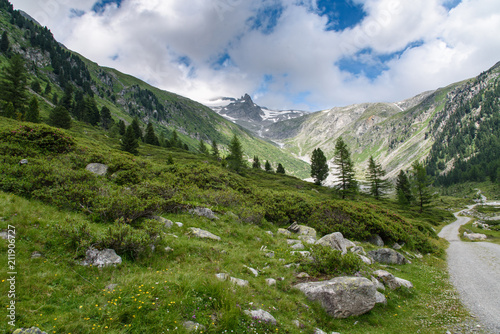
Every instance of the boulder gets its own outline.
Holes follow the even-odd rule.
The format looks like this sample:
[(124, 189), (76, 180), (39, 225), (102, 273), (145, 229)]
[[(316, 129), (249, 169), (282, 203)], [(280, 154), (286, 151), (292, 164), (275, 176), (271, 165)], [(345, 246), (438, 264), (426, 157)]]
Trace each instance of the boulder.
[(368, 239), (368, 242), (379, 247), (383, 247), (384, 245), (384, 243), (381, 237), (377, 234), (373, 235)]
[(383, 290), (384, 292), (385, 288), (385, 287), (379, 280), (372, 276), (371, 279), (372, 283), (373, 283), (377, 290)]
[(262, 321), (263, 322), (270, 323), (274, 325), (278, 324), (277, 323), (276, 319), (269, 313), (261, 309), (257, 309), (259, 310), (245, 310), (244, 313), (248, 315), (253, 319)]
[(246, 280), (236, 278), (232, 277), (230, 277), (230, 281), (235, 284), (241, 287), (245, 287), (249, 285), (249, 282)]
[(367, 252), (369, 253), (367, 254), (376, 262), (388, 264), (396, 264), (400, 265), (409, 263), (409, 262), (403, 255), (396, 251), (392, 249), (387, 248), (384, 248), (375, 250)]
[(91, 248), (87, 250), (85, 259), (82, 263), (82, 265), (86, 266), (90, 265), (100, 267), (105, 267), (113, 265), (122, 264), (122, 258), (116, 254), (115, 250), (111, 249), (105, 249), (101, 251)]
[(291, 236), (292, 234), (291, 232), (285, 229), (281, 228), (279, 228), (277, 232), (278, 234), (282, 234), (286, 236)]
[(372, 263), (371, 259), (370, 259), (367, 257), (363, 255), (359, 254), (357, 254), (358, 256), (365, 264), (369, 265), (373, 264)]
[(301, 243), (301, 241), (299, 240), (291, 239), (287, 239), (287, 244), (289, 245), (293, 245)]
[(371, 281), (365, 278), (355, 277), (337, 277), (329, 281), (302, 283), (294, 286), (306, 295), (309, 300), (314, 301), (319, 301), (322, 306), (329, 315), (336, 318), (346, 318), (351, 316), (355, 316), (363, 314), (371, 310), (375, 306), (376, 298), (376, 291), (375, 287)]
[(330, 234), (323, 237), (316, 242), (316, 244), (321, 245), (335, 249), (341, 251), (343, 255), (347, 253), (346, 243), (342, 233), (338, 232), (337, 232)]
[(317, 233), (315, 229), (304, 225), (298, 225), (299, 227), (297, 234), (301, 235), (299, 236), (303, 236), (310, 237), (316, 239)]
[(206, 327), (198, 323), (196, 323), (191, 321), (187, 321), (183, 323), (184, 328), (188, 331), (191, 332), (200, 330), (202, 331), (206, 330)]
[(17, 329), (12, 333), (14, 334), (48, 334), (45, 332), (40, 330), (40, 329), (36, 327), (32, 327), (28, 329), (23, 328)]
[(305, 246), (301, 243), (300, 242), (298, 243), (292, 244), (294, 245), (290, 247), (295, 250), (300, 250), (305, 248)]
[(396, 250), (399, 250), (403, 247), (397, 243), (396, 243), (391, 247)]
[(86, 170), (98, 176), (104, 176), (107, 174), (108, 170), (108, 166), (98, 163), (92, 163), (86, 166)]
[(269, 286), (273, 286), (277, 284), (277, 281), (275, 279), (269, 278), (265, 280), (267, 285)]
[(220, 237), (213, 234), (207, 231), (197, 228), (196, 228), (192, 227), (194, 228), (189, 228), (190, 231), (193, 236), (200, 238), (204, 238), (213, 240), (220, 241), (221, 239)]
[(219, 219), (214, 213), (211, 209), (199, 207), (197, 207), (197, 208), (189, 210), (189, 213), (202, 217), (204, 217), (212, 220)]
[(316, 238), (311, 236), (306, 235), (302, 235), (298, 237), (300, 238), (299, 239), (308, 244), (315, 244), (316, 242)]
[(472, 241), (481, 240), (486, 240), (487, 238), (488, 237), (484, 234), (474, 233), (470, 233), (464, 232), (464, 237)]
[(376, 304), (382, 304), (386, 305), (387, 304), (387, 300), (385, 296), (381, 293), (377, 291), (376, 294)]
[(393, 290), (402, 287), (400, 286), (404, 286), (408, 288), (413, 288), (413, 284), (410, 282), (406, 280), (396, 277), (390, 273), (386, 271), (382, 270), (378, 270), (374, 272), (373, 271), (373, 275), (380, 280), (388, 287)]
[(159, 222), (164, 225), (165, 228), (170, 229), (174, 224), (173, 222), (163, 217), (159, 216), (152, 216), (151, 218)]

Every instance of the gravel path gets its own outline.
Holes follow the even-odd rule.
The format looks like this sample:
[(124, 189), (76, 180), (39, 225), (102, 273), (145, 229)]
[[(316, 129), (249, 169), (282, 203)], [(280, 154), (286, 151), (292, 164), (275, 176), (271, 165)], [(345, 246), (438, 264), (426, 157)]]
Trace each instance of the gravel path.
[(450, 242), (449, 248), (447, 249), (450, 278), (460, 295), (461, 299), (464, 304), (480, 321), (482, 325), (494, 334), (500, 334), (500, 245), (484, 242), (462, 242), (459, 237), (459, 227), (467, 223), (471, 219), (466, 217), (459, 217), (457, 212), (457, 220), (453, 223), (444, 227), (439, 234), (440, 237), (444, 238)]

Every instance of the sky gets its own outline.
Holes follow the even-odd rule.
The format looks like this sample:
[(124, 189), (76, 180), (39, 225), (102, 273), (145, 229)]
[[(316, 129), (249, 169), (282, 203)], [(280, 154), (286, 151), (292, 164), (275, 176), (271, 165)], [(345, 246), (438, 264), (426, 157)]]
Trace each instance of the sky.
[(239, 97), (248, 92), (258, 105), (276, 109), (296, 109), (313, 111), (366, 102), (395, 102), (475, 76), (488, 69), (500, 60), (500, 1), (494, 0), (250, 0), (10, 0), (16, 9), (22, 9), (51, 30), (58, 41), (100, 65), (114, 68), (137, 77), (155, 86), (190, 98), (203, 103), (218, 97)]

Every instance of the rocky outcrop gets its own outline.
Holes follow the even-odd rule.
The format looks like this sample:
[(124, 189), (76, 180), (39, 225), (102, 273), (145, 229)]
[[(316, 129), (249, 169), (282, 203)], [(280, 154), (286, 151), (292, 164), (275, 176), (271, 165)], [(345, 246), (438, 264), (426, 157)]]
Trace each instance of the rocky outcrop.
[(105, 267), (113, 265), (117, 265), (122, 263), (122, 258), (116, 254), (115, 250), (111, 249), (105, 249), (100, 251), (91, 247), (86, 253), (86, 258), (82, 263), (85, 267), (90, 265), (100, 267)]
[(215, 235), (210, 232), (197, 228), (191, 227), (193, 228), (189, 228), (191, 234), (196, 237), (201, 238), (209, 239), (219, 241), (221, 241), (221, 238), (219, 236)]
[(376, 262), (388, 264), (396, 264), (400, 265), (410, 263), (403, 255), (392, 249), (386, 248), (381, 248), (383, 249), (379, 249), (368, 252), (368, 255)]
[(91, 163), (86, 166), (86, 170), (98, 176), (104, 176), (107, 174), (108, 170), (108, 166), (103, 164), (97, 163)]
[(375, 306), (376, 298), (376, 291), (375, 287), (371, 281), (365, 278), (353, 277), (338, 277), (328, 281), (304, 283), (294, 286), (304, 293), (310, 301), (318, 301), (329, 315), (336, 318), (345, 318), (363, 314), (369, 311)]
[(274, 325), (278, 324), (277, 323), (276, 319), (269, 313), (261, 309), (257, 309), (259, 310), (245, 310), (244, 313), (248, 315), (253, 319), (268, 323), (270, 323)]

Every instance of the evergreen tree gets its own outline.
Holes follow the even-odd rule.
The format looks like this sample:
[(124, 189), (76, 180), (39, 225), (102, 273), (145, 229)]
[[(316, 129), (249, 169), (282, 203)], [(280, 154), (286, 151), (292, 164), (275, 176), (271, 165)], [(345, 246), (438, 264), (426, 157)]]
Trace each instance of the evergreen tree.
[(258, 156), (254, 156), (252, 166), (252, 168), (257, 169), (261, 169), (261, 166)]
[(158, 146), (159, 146), (159, 142), (158, 138), (155, 133), (153, 126), (151, 122), (149, 122), (146, 129), (146, 133), (144, 137), (144, 142), (147, 144)]
[(244, 166), (243, 156), (243, 152), (241, 144), (237, 136), (235, 135), (234, 135), (229, 146), (230, 155), (227, 158), (228, 166), (232, 169), (237, 172), (240, 172), (241, 170)]
[(9, 51), (10, 44), (8, 36), (5, 30), (2, 35), (2, 37), (0, 43), (0, 51), (4, 53), (7, 53), (8, 49)]
[(42, 90), (41, 86), (38, 80), (34, 80), (31, 84), (31, 88), (35, 93), (40, 94)]
[(126, 129), (125, 133), (122, 138), (121, 145), (121, 149), (132, 154), (138, 154), (139, 143), (134, 130), (132, 126), (130, 124)]
[(10, 103), (6, 103), (3, 113), (3, 116), (8, 118), (12, 118), (15, 119), (16, 117), (16, 112), (14, 106), (12, 102), (8, 102)]
[(396, 183), (396, 189), (397, 199), (399, 204), (405, 206), (410, 204), (413, 199), (413, 197), (411, 191), (411, 186), (408, 178), (406, 174), (402, 169), (398, 175)]
[(74, 104), (73, 97), (74, 89), (72, 85), (68, 83), (65, 87), (65, 91), (63, 96), (60, 101), (61, 106), (63, 106), (68, 112), (73, 113), (74, 111)]
[(273, 172), (272, 166), (271, 166), (270, 162), (266, 160), (265, 167), (265, 171), (268, 172)]
[(107, 130), (112, 126), (113, 122), (113, 121), (110, 110), (105, 106), (103, 106), (100, 113), (100, 122), (102, 127)]
[(26, 121), (34, 123), (38, 123), (40, 122), (39, 115), (39, 104), (37, 99), (34, 95), (30, 101), (28, 110), (26, 116)]
[(122, 137), (125, 134), (126, 130), (126, 126), (124, 121), (123, 120), (119, 120), (118, 124), (119, 132), (119, 133)]
[(198, 149), (200, 153), (204, 155), (208, 155), (209, 153), (207, 148), (203, 140), (200, 137)]
[(355, 179), (354, 166), (350, 156), (350, 153), (345, 143), (341, 137), (339, 137), (336, 142), (334, 154), (334, 162), (338, 169), (335, 174), (339, 180), (337, 187), (340, 191), (344, 200), (347, 194), (351, 194), (356, 193), (358, 189), (358, 185)]
[(322, 183), (327, 177), (329, 173), (329, 169), (326, 158), (323, 152), (319, 147), (313, 151), (311, 159), (311, 175), (314, 179), (314, 183), (317, 185), (321, 185)]
[(47, 82), (47, 83), (44, 93), (46, 96), (50, 95), (50, 94), (52, 91), (52, 87), (50, 83), (51, 82)]
[(160, 132), (160, 134), (158, 138), (160, 148), (161, 147), (166, 147), (166, 140), (165, 136), (163, 132)]
[(143, 139), (143, 133), (140, 127), (138, 118), (136, 117), (135, 117), (132, 122), (130, 126), (131, 126), (134, 132), (134, 135), (136, 139), (141, 140)]
[(374, 161), (373, 156), (370, 156), (369, 160), (368, 169), (366, 176), (370, 186), (370, 194), (377, 199), (381, 198), (385, 195), (385, 191), (390, 187), (387, 181), (383, 179), (386, 173), (382, 168), (382, 166)]
[(280, 163), (279, 162), (276, 172), (278, 174), (284, 174), (286, 173), (284, 168), (282, 164)]
[[(174, 130), (172, 134), (172, 136), (170, 140), (170, 146), (173, 147), (178, 147), (182, 144), (178, 137), (176, 130)], [(182, 146), (181, 147), (182, 149)]]
[(95, 101), (93, 97), (87, 96), (85, 96), (84, 101), (84, 121), (94, 126), (98, 125), (100, 121), (100, 113)]
[(51, 110), (51, 111), (49, 115), (49, 119), (48, 123), (49, 125), (65, 129), (69, 129), (71, 127), (71, 123), (72, 123), (71, 117), (67, 109), (63, 106), (58, 106)]
[(180, 146), (184, 149), (184, 150), (189, 151), (189, 146), (188, 145), (184, 143), (184, 144)]
[(431, 203), (432, 195), (429, 188), (431, 183), (426, 171), (425, 167), (417, 161), (412, 165), (414, 191), (416, 200), (419, 207), (419, 211), (423, 212), (424, 207)]
[(24, 113), (24, 109), (27, 99), (27, 73), (24, 65), (24, 61), (20, 55), (14, 55), (9, 61), (8, 65), (4, 69), (1, 76), (0, 87), (0, 97), (7, 104), (12, 103), (16, 112)]
[(55, 93), (52, 98), (52, 102), (54, 105), (58, 105), (59, 101), (58, 95), (59, 94)]
[(174, 162), (173, 158), (171, 154), (169, 154), (167, 158), (167, 164), (171, 165), (175, 163)]
[(219, 151), (217, 142), (214, 140), (212, 140), (212, 153), (211, 153), (214, 158), (218, 159), (220, 157), (220, 153)]

